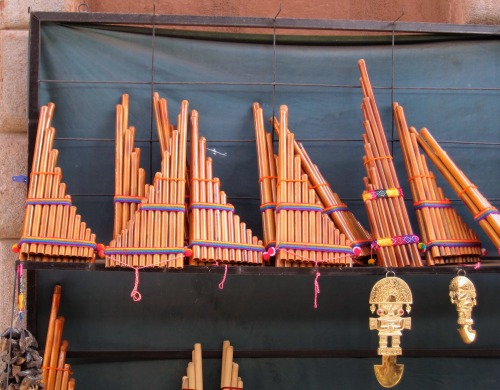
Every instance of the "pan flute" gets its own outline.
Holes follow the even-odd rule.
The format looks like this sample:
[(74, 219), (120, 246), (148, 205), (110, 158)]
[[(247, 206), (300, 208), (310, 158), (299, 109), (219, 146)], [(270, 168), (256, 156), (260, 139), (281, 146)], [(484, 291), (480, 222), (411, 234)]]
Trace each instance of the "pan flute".
[(428, 129), (424, 128), (418, 133), (414, 128), (412, 131), (416, 138), (418, 143), (459, 197), (466, 206), (485, 233), (500, 253), (500, 213), (482, 194), (477, 188), (458, 167), (432, 136)]
[(49, 319), (48, 328), (44, 351), (42, 368), (43, 376), (44, 389), (49, 390), (67, 390), (75, 388), (75, 379), (71, 377), (71, 365), (66, 363), (66, 356), (68, 345), (68, 341), (62, 339), (64, 323), (64, 317), (58, 315), (61, 296), (61, 286), (57, 284), (54, 288), (52, 303)]
[(226, 193), (220, 190), (221, 184), (219, 178), (213, 176), (212, 159), (206, 156), (206, 139), (199, 136), (199, 116), (197, 111), (193, 110), (190, 117), (191, 121), (190, 186), (189, 229), (189, 245), (192, 251), (189, 261), (189, 265), (202, 265), (215, 262), (252, 265), (262, 265), (264, 248), (261, 240), (257, 238), (235, 212), (234, 206), (228, 202)]
[(276, 266), (320, 266), (351, 265), (353, 252), (350, 240), (335, 225), (333, 221), (324, 211), (324, 205), (313, 186), (310, 178), (303, 168), (301, 154), (295, 152), (296, 142), (293, 134), (288, 130), (288, 108), (284, 104), (280, 108), (280, 119), (274, 121), (279, 131), (278, 157), (274, 157), (271, 137), (264, 134), (263, 127), (262, 111), (257, 104), (253, 104), (256, 133), (257, 148), (259, 159), (259, 170), (264, 231), (268, 240), (267, 245), (272, 245), (274, 236), (276, 241)]
[(376, 251), (379, 266), (423, 266), (418, 247), (419, 237), (413, 233), (403, 196), (403, 192), (399, 184), (372, 89), (364, 60), (358, 62), (361, 75), (360, 81), (363, 94), (362, 109), (364, 120), (363, 125), (366, 132), (363, 136), (365, 155), (363, 159), (367, 174), (364, 179), (365, 189), (363, 197), (371, 227), (373, 242), (372, 246)]
[(481, 254), (481, 244), (477, 236), (462, 220), (458, 215), (448, 199), (444, 197), (443, 190), (437, 186), (436, 179), (433, 173), (428, 169), (425, 157), (419, 153), (416, 132), (414, 128), (408, 128), (403, 109), (399, 104), (394, 103), (394, 115), (409, 181), (422, 239), (426, 246), (425, 254), (427, 265), (442, 264), (475, 262), (479, 261)]
[(19, 260), (83, 262), (94, 262), (97, 247), (95, 236), (82, 220), (81, 216), (77, 214), (77, 208), (72, 205), (71, 197), (66, 192), (66, 184), (62, 182), (62, 170), (57, 166), (58, 150), (53, 148), (55, 130), (51, 125), (55, 107), (52, 102), (47, 105), (41, 107), (40, 112), (36, 139), (22, 231), (21, 239), (17, 247)]
[[(314, 165), (302, 144), (294, 140), (293, 147), (295, 155), (299, 156), (303, 173), (308, 174), (309, 186), (315, 190), (321, 204), (322, 212), (330, 216), (335, 225), (346, 237), (360, 259), (369, 256), (371, 240), (370, 235), (362, 226), (341, 200), (338, 194), (334, 193), (324, 178), (316, 165)], [(276, 201), (277, 173), (276, 162), (278, 157), (274, 156), (272, 134), (265, 132), (264, 126), (263, 111), (257, 102), (253, 106), (259, 173), (260, 195), (262, 204), (261, 209), (264, 234), (264, 242), (267, 247), (275, 245), (275, 217), (274, 212)], [(273, 125), (275, 132), (279, 136), (279, 121), (273, 117)], [(288, 128), (286, 134), (290, 133)]]
[(145, 184), (145, 172), (139, 165), (140, 150), (133, 147), (134, 133), (133, 127), (127, 127), (128, 107), (128, 99), (125, 95), (122, 99), (122, 104), (117, 106), (117, 117), (115, 205), (115, 237), (105, 249), (106, 267), (122, 266), (183, 268), (184, 264), (185, 202), (186, 174), (186, 156), (188, 112), (188, 101), (182, 101), (177, 129), (170, 125), (165, 98), (161, 100), (156, 92), (153, 99), (162, 159), (160, 172), (155, 173), (153, 184)]

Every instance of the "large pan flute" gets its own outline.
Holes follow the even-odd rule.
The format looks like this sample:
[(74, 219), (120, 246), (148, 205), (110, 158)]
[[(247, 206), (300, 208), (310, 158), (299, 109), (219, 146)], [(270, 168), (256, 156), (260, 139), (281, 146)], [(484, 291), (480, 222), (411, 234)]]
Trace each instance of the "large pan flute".
[(186, 157), (188, 110), (188, 101), (182, 101), (177, 128), (172, 127), (168, 118), (167, 103), (155, 93), (153, 100), (162, 157), (161, 170), (155, 174), (153, 185), (145, 184), (145, 172), (139, 165), (140, 150), (133, 146), (135, 129), (127, 126), (128, 110), (128, 96), (124, 95), (121, 104), (117, 106), (117, 125), (115, 177), (115, 237), (105, 250), (106, 266), (139, 267), (159, 267), (180, 268), (184, 267), (185, 198), (186, 180)]
[(47, 260), (78, 262), (94, 262), (97, 247), (95, 236), (82, 220), (66, 191), (66, 184), (62, 182), (62, 170), (57, 166), (58, 150), (53, 148), (55, 130), (51, 125), (55, 107), (53, 103), (41, 107), (27, 197), (21, 239), (17, 247), (19, 260), (49, 261)]
[(360, 81), (363, 94), (362, 108), (365, 132), (363, 139), (365, 146), (365, 155), (363, 159), (367, 175), (364, 179), (365, 187), (363, 197), (371, 227), (372, 236), (374, 241), (372, 245), (377, 254), (378, 264), (382, 266), (422, 266), (422, 262), (418, 247), (419, 237), (413, 233), (406, 207), (404, 202), (403, 193), (398, 180), (376, 103), (364, 60), (358, 62), (361, 75)]
[(199, 113), (194, 109), (191, 114), (191, 141), (190, 172), (189, 245), (192, 251), (192, 255), (189, 260), (189, 265), (201, 265), (216, 262), (253, 265), (262, 265), (264, 249), (262, 240), (258, 239), (235, 212), (234, 206), (228, 202), (226, 193), (220, 189), (220, 179), (213, 176), (212, 159), (206, 156), (206, 139), (199, 136)]
[(412, 133), (421, 147), (465, 205), (483, 230), (500, 253), (500, 213), (482, 194), (479, 190), (458, 167), (433, 137), (427, 128), (422, 128), (419, 133), (413, 128)]
[(278, 157), (274, 156), (271, 136), (265, 134), (263, 127), (263, 115), (262, 110), (256, 103), (253, 105), (259, 167), (259, 179), (261, 191), (261, 209), (267, 246), (273, 246), (275, 239), (276, 257), (276, 266), (318, 266), (351, 265), (352, 250), (349, 239), (338, 229), (328, 215), (324, 213), (324, 205), (311, 183), (311, 179), (302, 166), (302, 159), (304, 155), (295, 151), (296, 144), (294, 136), (288, 129), (288, 108), (284, 105), (280, 107), (280, 119), (275, 121), (279, 136)]
[[(301, 168), (303, 173), (307, 175), (309, 182), (309, 187), (314, 189), (321, 205), (323, 213), (329, 215), (335, 225), (349, 240), (359, 259), (369, 256), (371, 240), (370, 235), (362, 226), (345, 204), (325, 180), (318, 167), (313, 163), (302, 144), (294, 140), (293, 145), (294, 154), (300, 157)], [(274, 211), (277, 195), (277, 156), (274, 155), (272, 134), (265, 131), (264, 126), (263, 110), (258, 103), (253, 103), (253, 109), (258, 161), (262, 219), (264, 234), (264, 240), (266, 247), (275, 245), (276, 240), (275, 235), (275, 215)], [(272, 125), (277, 136), (279, 136), (279, 130), (280, 122), (274, 117)], [(287, 134), (291, 132), (288, 128)]]
[(408, 128), (403, 109), (399, 104), (394, 103), (394, 115), (401, 147), (408, 176), (418, 223), (420, 228), (422, 240), (426, 247), (425, 253), (427, 265), (442, 264), (475, 262), (479, 261), (481, 254), (481, 244), (476, 234), (465, 224), (452, 206), (450, 201), (445, 197), (442, 189), (437, 186), (436, 179), (433, 173), (428, 169), (425, 157), (419, 153), (416, 132), (414, 128)]

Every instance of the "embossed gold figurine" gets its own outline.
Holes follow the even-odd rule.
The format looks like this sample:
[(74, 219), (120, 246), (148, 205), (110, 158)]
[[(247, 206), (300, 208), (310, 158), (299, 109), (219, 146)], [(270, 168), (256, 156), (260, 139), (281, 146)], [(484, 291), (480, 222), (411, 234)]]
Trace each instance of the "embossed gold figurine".
[(373, 287), (369, 299), (371, 313), (377, 312), (378, 318), (369, 318), (369, 324), (370, 330), (378, 330), (379, 340), (379, 345), (377, 353), (382, 356), (382, 365), (374, 365), (374, 371), (377, 379), (382, 386), (387, 388), (392, 387), (398, 384), (402, 377), (404, 369), (404, 365), (396, 363), (398, 355), (402, 355), (402, 349), (400, 346), (400, 338), (404, 329), (411, 329), (411, 317), (403, 317), (405, 312), (410, 313), (412, 301), (412, 295), (409, 286), (401, 279), (394, 276), (387, 277), (377, 282)]
[(455, 305), (458, 313), (458, 324), (461, 326), (457, 329), (463, 341), (468, 344), (474, 342), (476, 337), (476, 331), (471, 328), (474, 322), (472, 318), (472, 310), (475, 305), (477, 305), (475, 287), (471, 280), (465, 277), (465, 270), (463, 275), (459, 275), (453, 278), (449, 286), (449, 294), (451, 303)]

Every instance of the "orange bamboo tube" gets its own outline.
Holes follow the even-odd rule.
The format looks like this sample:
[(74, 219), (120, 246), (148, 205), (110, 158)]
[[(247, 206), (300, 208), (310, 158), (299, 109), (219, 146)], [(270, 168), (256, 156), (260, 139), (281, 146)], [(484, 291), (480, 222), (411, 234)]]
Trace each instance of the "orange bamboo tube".
[(238, 383), (238, 376), (239, 366), (238, 364), (233, 362), (232, 364), (231, 371), (231, 387), (237, 387)]
[[(190, 198), (191, 204), (195, 204), (199, 202), (199, 188), (200, 184), (199, 180), (199, 169), (200, 171), (198, 154), (199, 148), (198, 113), (196, 110), (192, 110), (191, 115), (191, 140), (190, 145), (191, 149), (190, 160), (190, 175), (191, 179), (190, 188)], [(191, 209), (191, 223), (189, 224), (190, 234), (190, 242), (195, 241), (200, 239), (201, 232), (200, 231), (200, 218), (199, 209)], [(200, 248), (197, 244), (192, 247), (193, 253), (189, 265), (196, 265), (200, 258)]]
[[(216, 209), (214, 210), (215, 230), (214, 228), (215, 237), (215, 241), (222, 242), (222, 223), (221, 214), (220, 210)], [(213, 187), (214, 200), (214, 204), (220, 204), (220, 182), (218, 178), (214, 178)], [(222, 251), (220, 247), (215, 247), (215, 261), (222, 261)]]
[(161, 118), (159, 98), (159, 94), (155, 91), (153, 94), (153, 109), (155, 120), (155, 121), (157, 128), (157, 132), (160, 145), (160, 150), (162, 154), (166, 149), (166, 142), (164, 138), (164, 133), (163, 124)]
[[(178, 187), (177, 204), (185, 204), (186, 178), (187, 141), (188, 125), (188, 111), (189, 105), (187, 100), (181, 101), (181, 113), (180, 136), (179, 140), (180, 144), (178, 152), (179, 163), (178, 170)], [(177, 220), (176, 229), (176, 241), (175, 246), (178, 248), (183, 248), (184, 244), (184, 229), (185, 213), (177, 212), (175, 215)], [(179, 254), (176, 259), (176, 268), (182, 268), (184, 265), (184, 254)]]
[(225, 353), (224, 364), (223, 369), (222, 388), (229, 387), (231, 387), (231, 378), (232, 372), (233, 356), (234, 350), (233, 346), (229, 345), (224, 349)]
[(68, 385), (67, 390), (74, 390), (76, 385), (76, 380), (74, 378), (70, 378), (68, 382)]
[[(301, 162), (299, 156), (294, 156), (293, 173), (294, 182), (293, 183), (293, 203), (304, 203), (301, 194)], [(295, 242), (301, 244), (299, 243), (303, 243), (302, 234), (302, 212), (297, 209), (294, 213), (294, 222), (293, 220), (294, 230)], [(303, 262), (304, 260), (303, 252), (297, 249), (295, 252), (296, 261)]]
[(56, 373), (55, 385), (55, 389), (57, 390), (61, 389), (65, 362), (67, 349), (68, 347), (68, 341), (66, 340), (61, 341), (61, 346), (59, 352), (57, 367), (58, 369)]
[[(310, 243), (310, 231), (309, 227), (310, 221), (310, 215), (311, 211), (302, 211), (302, 220), (301, 224), (302, 228), (301, 235), (302, 242), (306, 244)], [(307, 175), (303, 174), (301, 177), (301, 197), (304, 203), (309, 200), (308, 194), (309, 188), (308, 189)], [(310, 252), (306, 250), (302, 251), (303, 261), (305, 262), (309, 262), (310, 256)]]
[[(170, 169), (170, 153), (164, 150), (161, 165), (161, 170), (162, 180), (160, 192), (161, 194), (160, 198), (160, 202), (164, 204), (168, 203), (170, 186), (169, 187)], [(164, 248), (168, 247), (168, 232), (169, 220), (170, 216), (168, 212), (161, 212), (161, 222), (160, 247)], [(168, 256), (165, 254), (161, 254), (160, 260), (162, 265), (168, 267)]]
[[(289, 132), (286, 136), (286, 182), (283, 184), (286, 185), (287, 198), (287, 202), (294, 202), (293, 195), (294, 197), (293, 168), (293, 147), (294, 135)], [(288, 210), (286, 214), (287, 218), (287, 242), (295, 242), (295, 231), (294, 227), (295, 217), (294, 218), (295, 210)], [(295, 251), (289, 250), (287, 256), (288, 260), (294, 261), (296, 260)]]
[[(116, 107), (115, 148), (115, 195), (123, 195), (123, 136), (123, 106), (119, 103)], [(121, 231), (122, 223), (122, 206), (121, 202), (114, 202), (114, 227), (113, 238), (116, 238)]]
[[(279, 134), (280, 134), (278, 146), (278, 189), (277, 204), (287, 202), (287, 171), (286, 167), (287, 161), (286, 135), (287, 125), (287, 107), (283, 105), (280, 108), (280, 125)], [(287, 210), (281, 210), (277, 215), (277, 221), (279, 224), (279, 236), (277, 236), (277, 246), (279, 246), (281, 242), (286, 242), (289, 238), (287, 228)], [(289, 255), (283, 251), (279, 251), (276, 260), (276, 265), (278, 266), (285, 265)]]
[(224, 377), (226, 365), (227, 355), (227, 349), (230, 345), (230, 341), (229, 340), (225, 340), (223, 341), (222, 350), (222, 354), (221, 373), (221, 380), (220, 384), (221, 390), (224, 386)]
[(171, 126), (168, 113), (168, 103), (166, 99), (162, 98), (159, 101), (159, 105), (160, 117), (162, 124), (162, 129), (164, 133), (163, 138), (165, 143), (164, 147), (166, 148), (163, 150), (170, 150)]
[[(179, 150), (179, 139), (180, 137), (179, 130), (175, 130), (172, 132), (171, 145), (171, 157), (170, 161), (171, 165), (171, 179), (168, 184), (170, 188), (169, 192), (170, 194), (170, 204), (175, 205), (185, 200), (183, 199), (178, 199), (179, 194), (178, 191), (178, 186), (184, 184), (177, 181), (179, 173), (179, 167), (181, 163), (178, 158)], [(177, 245), (177, 219), (174, 212), (169, 212), (169, 221), (168, 244), (169, 248), (175, 248)], [(177, 258), (175, 254), (169, 254), (168, 259), (169, 267), (176, 267)]]
[(194, 346), (194, 354), (193, 352), (194, 360), (193, 358), (195, 373), (195, 389), (198, 390), (203, 390), (203, 381), (202, 358), (202, 353), (201, 344), (197, 343)]
[[(221, 218), (221, 241), (225, 243), (229, 242), (228, 221), (227, 211), (223, 210), (220, 212)], [(223, 248), (221, 252), (222, 252), (222, 262), (229, 262), (229, 252), (227, 248)], [(220, 195), (220, 205), (227, 205), (227, 196), (225, 192), (221, 190)]]
[(63, 368), (64, 370), (62, 374), (62, 379), (60, 389), (62, 390), (66, 390), (68, 387), (69, 378), (71, 370), (71, 365), (69, 364), (64, 364)]
[[(212, 179), (213, 181), (212, 164), (212, 158), (207, 158), (205, 162), (206, 166), (207, 190), (207, 203), (214, 203), (213, 188)], [(212, 242), (215, 238), (214, 231), (214, 211), (211, 207), (207, 211), (207, 239)], [(207, 249), (207, 262), (215, 262), (215, 252), (213, 246), (209, 246)], [(241, 259), (241, 250), (240, 252), (240, 261)], [(238, 224), (233, 226), (239, 226)]]
[(48, 377), (46, 384), (46, 390), (54, 390), (56, 376), (58, 359), (58, 355), (61, 344), (63, 328), (64, 324), (64, 317), (57, 317), (54, 324), (54, 336), (50, 356)]
[[(206, 141), (205, 137), (199, 137), (199, 160), (198, 164), (200, 168), (199, 171), (199, 200), (202, 204), (207, 202), (206, 195), (207, 190), (206, 189), (208, 183), (206, 180), (205, 173), (206, 164), (205, 166), (206, 156)], [(200, 209), (200, 239), (204, 242), (207, 238), (207, 214), (206, 209)], [(207, 260), (207, 247), (203, 246), (201, 249), (201, 255), (200, 255), (204, 262), (208, 261)], [(225, 253), (227, 254), (227, 250)], [(223, 255), (224, 258), (224, 252)]]
[[(233, 223), (234, 233), (234, 243), (237, 245), (242, 243), (242, 240), (240, 228), (240, 224), (241, 224), (239, 215), (233, 214), (233, 219), (234, 219)], [(241, 263), (242, 261), (242, 250), (240, 249), (236, 249), (235, 253), (235, 257), (234, 259), (237, 263)]]
[[(61, 286), (55, 284), (53, 294), (51, 308), (49, 317), (48, 328), (45, 345), (43, 358), (45, 362), (50, 362), (51, 355), (52, 351), (52, 347), (54, 342), (55, 326), (55, 320), (56, 320), (60, 304), (61, 294)], [(43, 383), (47, 384), (48, 376), (48, 371), (46, 363), (43, 372)]]

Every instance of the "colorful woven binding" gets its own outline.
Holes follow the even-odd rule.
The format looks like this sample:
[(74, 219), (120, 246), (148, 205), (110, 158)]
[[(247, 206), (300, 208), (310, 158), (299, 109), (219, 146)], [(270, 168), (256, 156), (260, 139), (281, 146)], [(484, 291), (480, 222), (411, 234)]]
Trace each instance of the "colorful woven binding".
[(446, 240), (433, 240), (426, 243), (426, 249), (428, 249), (434, 246), (439, 247), (468, 247), (481, 246), (481, 242), (478, 240), (453, 240), (450, 239)]
[(343, 204), (337, 204), (339, 205), (334, 205), (327, 207), (322, 210), (324, 214), (330, 214), (335, 212), (348, 211), (348, 209), (347, 205)]
[(372, 247), (376, 250), (381, 247), (385, 247), (401, 245), (415, 244), (419, 244), (419, 237), (413, 234), (411, 235), (397, 236), (393, 237), (383, 238), (377, 239), (372, 242)]
[(362, 195), (364, 202), (379, 198), (386, 198), (401, 197), (403, 196), (403, 192), (402, 188), (389, 188), (387, 189), (383, 189), (371, 190), (366, 192)]
[(127, 255), (160, 254), (184, 254), (184, 248), (145, 248), (147, 247), (142, 248), (126, 247), (119, 248), (105, 247), (104, 254), (108, 256), (113, 255)]
[(235, 210), (233, 205), (229, 204), (217, 204), (213, 203), (195, 202), (197, 203), (193, 203), (190, 205), (190, 209), (211, 209), (215, 210), (224, 211), (234, 212)]
[(152, 203), (144, 203), (139, 206), (139, 211), (168, 211), (181, 212), (185, 212), (185, 205), (183, 204), (174, 204)]
[(25, 237), (20, 240), (19, 244), (36, 244), (51, 245), (66, 246), (83, 247), (87, 247), (91, 248), (95, 250), (97, 246), (96, 242), (83, 240), (73, 239), (50, 238), (38, 237)]
[(208, 247), (222, 248), (229, 249), (242, 250), (259, 251), (263, 253), (264, 249), (262, 245), (246, 244), (239, 244), (231, 242), (214, 241), (206, 240), (194, 240), (190, 243), (189, 247), (197, 246)]
[(299, 250), (312, 251), (329, 252), (344, 253), (353, 254), (353, 249), (349, 246), (336, 245), (318, 244), (313, 244), (299, 243), (301, 244), (290, 242), (282, 242), (277, 246), (277, 250), (283, 249), (284, 250)]
[(279, 213), (281, 211), (291, 210), (296, 211), (317, 211), (321, 212), (323, 210), (320, 205), (313, 204), (293, 203), (289, 203), (283, 202), (276, 205), (276, 213)]
[(129, 203), (141, 203), (142, 200), (146, 198), (139, 196), (118, 195), (114, 197), (114, 202)]
[(499, 214), (499, 211), (494, 207), (488, 207), (478, 212), (475, 216), (474, 214), (474, 219), (478, 222), (487, 217), (488, 215), (493, 214)]
[(49, 198), (51, 199), (43, 198), (30, 198), (26, 199), (26, 205), (56, 205), (71, 206), (71, 200), (67, 198)]
[(263, 212), (267, 211), (268, 210), (272, 210), (276, 209), (276, 203), (272, 202), (270, 203), (265, 203), (260, 206), (260, 211)]
[(423, 201), (420, 201), (414, 202), (414, 207), (416, 210), (421, 209), (426, 207), (433, 208), (448, 208), (452, 207), (450, 202), (447, 198), (446, 200)]

